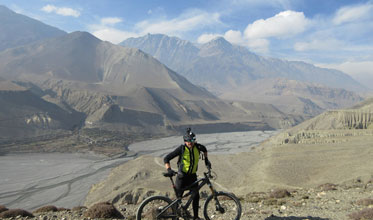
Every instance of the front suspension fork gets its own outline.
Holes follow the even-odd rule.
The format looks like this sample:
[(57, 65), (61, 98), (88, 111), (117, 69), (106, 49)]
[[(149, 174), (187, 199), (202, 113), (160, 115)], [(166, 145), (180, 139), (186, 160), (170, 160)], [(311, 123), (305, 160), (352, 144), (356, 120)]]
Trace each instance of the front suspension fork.
[(212, 182), (208, 182), (208, 185), (211, 191), (213, 197), (215, 201), (215, 205), (216, 211), (219, 211), (221, 213), (225, 213), (225, 210), (221, 205), (217, 197), (217, 193), (215, 189), (213, 187), (211, 183)]

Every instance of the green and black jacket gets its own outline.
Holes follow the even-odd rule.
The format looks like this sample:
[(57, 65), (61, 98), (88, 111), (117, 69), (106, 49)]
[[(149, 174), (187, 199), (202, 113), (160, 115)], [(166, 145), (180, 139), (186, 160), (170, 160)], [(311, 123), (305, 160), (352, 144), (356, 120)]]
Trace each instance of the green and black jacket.
[(185, 144), (178, 147), (172, 152), (165, 156), (164, 161), (164, 163), (170, 163), (170, 160), (174, 159), (175, 157), (179, 156), (178, 163), (179, 170), (178, 168), (178, 170), (186, 174), (195, 174), (197, 171), (198, 167), (198, 163), (200, 156), (200, 152), (207, 152), (207, 150), (205, 146), (197, 143), (195, 143), (192, 149), (189, 149)]

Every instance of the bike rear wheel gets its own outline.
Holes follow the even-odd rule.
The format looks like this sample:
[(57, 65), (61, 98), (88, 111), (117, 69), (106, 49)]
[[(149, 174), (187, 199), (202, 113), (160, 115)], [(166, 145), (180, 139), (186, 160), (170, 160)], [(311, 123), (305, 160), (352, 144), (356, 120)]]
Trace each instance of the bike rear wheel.
[(241, 216), (241, 212), (242, 210), (240, 201), (232, 194), (224, 192), (218, 192), (214, 195), (216, 196), (211, 195), (208, 197), (205, 203), (204, 208), (204, 216), (206, 220), (239, 220)]
[(144, 200), (140, 205), (137, 211), (136, 218), (136, 220), (162, 220), (166, 219), (171, 220), (177, 220), (176, 214), (176, 210), (175, 206), (172, 206), (166, 209), (167, 206), (172, 203), (172, 200), (167, 197), (163, 196), (153, 196)]

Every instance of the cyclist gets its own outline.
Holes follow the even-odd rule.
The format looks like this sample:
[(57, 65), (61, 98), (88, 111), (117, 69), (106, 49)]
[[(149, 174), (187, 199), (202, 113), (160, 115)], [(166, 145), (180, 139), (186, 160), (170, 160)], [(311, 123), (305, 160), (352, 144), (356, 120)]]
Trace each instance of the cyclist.
[[(200, 144), (196, 142), (196, 137), (189, 127), (183, 137), (185, 143), (178, 147), (172, 152), (165, 156), (164, 161), (167, 171), (171, 174), (174, 172), (171, 168), (170, 161), (179, 155), (178, 166), (178, 173), (176, 179), (175, 185), (178, 197), (181, 197), (183, 193), (182, 189), (190, 185), (198, 179), (196, 174), (198, 167), (198, 163), (200, 155), (200, 152), (202, 152), (205, 159), (205, 164), (208, 169), (211, 169), (211, 164), (208, 159), (207, 150), (205, 146)], [(202, 220), (198, 217), (199, 201), (199, 194), (197, 186), (191, 190), (195, 191), (194, 192), (193, 205), (194, 220)]]

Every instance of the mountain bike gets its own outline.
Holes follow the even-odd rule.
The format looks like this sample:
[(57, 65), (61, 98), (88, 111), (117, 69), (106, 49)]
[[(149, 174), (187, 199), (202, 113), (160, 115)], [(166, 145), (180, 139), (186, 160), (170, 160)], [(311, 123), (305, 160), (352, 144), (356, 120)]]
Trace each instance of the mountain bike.
[[(139, 206), (137, 211), (136, 220), (153, 220), (166, 219), (177, 220), (180, 218), (187, 220), (193, 219), (188, 210), (188, 208), (192, 202), (194, 197), (202, 187), (207, 184), (211, 191), (211, 195), (208, 196), (205, 202), (203, 210), (203, 214), (206, 220), (239, 220), (241, 216), (241, 204), (234, 194), (215, 190), (210, 180), (213, 176), (211, 175), (211, 171), (209, 168), (208, 172), (204, 172), (204, 177), (198, 179), (193, 183), (182, 190), (184, 191), (189, 190), (188, 193), (180, 197), (177, 196), (177, 194), (173, 178), (178, 172), (168, 173), (163, 173), (164, 176), (170, 178), (177, 199), (173, 200), (165, 196), (151, 196), (144, 200)], [(183, 199), (189, 197), (188, 201), (184, 205), (182, 202)], [(198, 187), (198, 191), (190, 190), (197, 186)]]

